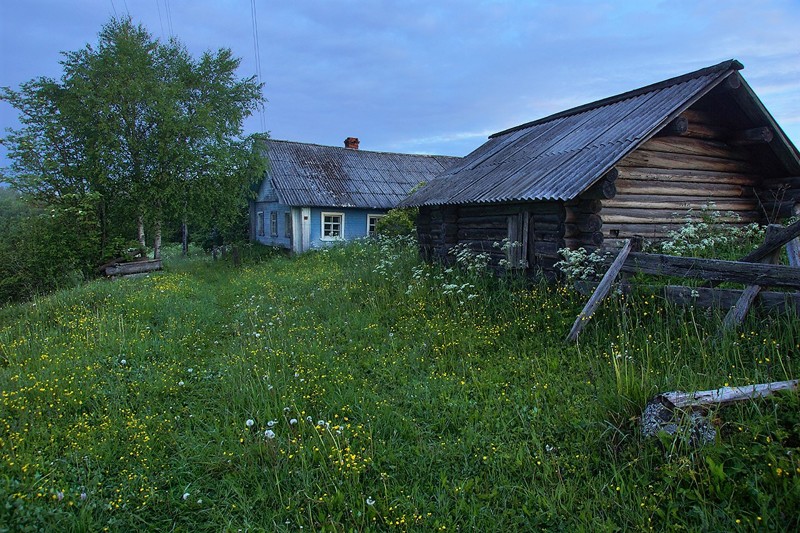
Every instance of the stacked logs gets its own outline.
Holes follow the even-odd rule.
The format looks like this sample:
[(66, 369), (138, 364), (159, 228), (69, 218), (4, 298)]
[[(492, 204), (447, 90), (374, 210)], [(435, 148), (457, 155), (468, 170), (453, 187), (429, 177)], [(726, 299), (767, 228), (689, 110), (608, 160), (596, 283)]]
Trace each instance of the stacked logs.
[(635, 235), (656, 239), (665, 238), (682, 227), (689, 211), (695, 216), (711, 202), (722, 215), (719, 221), (733, 223), (762, 222), (765, 214), (763, 202), (756, 197), (755, 188), (764, 183), (763, 168), (759, 166), (750, 147), (770, 142), (772, 138), (771, 128), (763, 127), (741, 130), (723, 122), (709, 111), (694, 108), (687, 110), (665, 127), (658, 135), (646, 142), (617, 164), (616, 196), (603, 202), (602, 215), (607, 244), (613, 245), (614, 241)]

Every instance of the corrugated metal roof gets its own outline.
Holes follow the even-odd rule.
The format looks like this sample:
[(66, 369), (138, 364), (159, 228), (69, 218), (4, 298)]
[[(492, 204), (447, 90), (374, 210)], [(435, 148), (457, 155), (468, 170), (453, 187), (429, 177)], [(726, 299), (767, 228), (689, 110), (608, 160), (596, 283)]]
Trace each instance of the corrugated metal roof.
[(730, 74), (742, 68), (738, 61), (731, 60), (704, 69), (572, 109), (492, 135), (487, 142), (401, 203), (406, 206), (572, 199), (588, 188), (615, 164)]
[(264, 141), (269, 164), (267, 174), (281, 203), (296, 206), (379, 208), (393, 208), (419, 183), (429, 181), (460, 160), (458, 157), (377, 152), (270, 139)]

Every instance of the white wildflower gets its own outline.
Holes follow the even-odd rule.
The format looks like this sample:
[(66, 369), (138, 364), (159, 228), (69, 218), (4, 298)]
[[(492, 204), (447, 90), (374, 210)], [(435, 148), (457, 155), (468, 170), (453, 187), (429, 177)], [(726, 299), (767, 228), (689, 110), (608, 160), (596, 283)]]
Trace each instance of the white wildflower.
[(270, 429), (266, 429), (264, 434), (267, 439), (274, 439), (276, 435), (274, 431)]
[(375, 500), (372, 498), (371, 497), (367, 497), (366, 500), (366, 504), (370, 506), (371, 506), (375, 504)]
[(252, 419), (247, 419), (245, 424), (246, 424), (247, 427), (250, 428), (254, 425), (254, 420)]

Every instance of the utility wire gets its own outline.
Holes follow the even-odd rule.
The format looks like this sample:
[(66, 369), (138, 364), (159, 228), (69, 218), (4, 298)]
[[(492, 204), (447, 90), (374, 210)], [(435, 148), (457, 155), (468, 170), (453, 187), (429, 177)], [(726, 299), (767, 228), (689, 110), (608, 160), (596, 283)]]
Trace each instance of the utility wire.
[(164, 0), (166, 15), (168, 26), (169, 34), (171, 39), (174, 36), (172, 20), (170, 8), (169, 4), (169, 0)]
[(160, 6), (159, 0), (155, 0), (159, 17), (160, 26), (161, 30), (161, 36), (163, 40), (165, 36), (164, 33), (164, 28), (163, 23)]
[[(260, 85), (262, 82), (262, 75), (259, 38), (258, 31), (257, 13), (256, 6), (256, 0), (251, 0), (251, 14), (253, 33), (253, 38), (255, 55), (257, 79)], [(262, 133), (266, 131), (266, 123), (263, 103), (259, 108), (261, 127)]]

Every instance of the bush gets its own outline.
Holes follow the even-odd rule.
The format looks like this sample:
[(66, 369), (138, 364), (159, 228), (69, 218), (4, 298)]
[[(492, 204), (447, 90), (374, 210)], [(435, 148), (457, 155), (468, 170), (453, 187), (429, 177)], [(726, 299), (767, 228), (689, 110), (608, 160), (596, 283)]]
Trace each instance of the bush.
[(416, 237), (416, 219), (418, 212), (418, 208), (397, 208), (389, 211), (386, 216), (380, 219), (376, 226), (376, 231), (379, 235), (392, 236), (411, 236)]

